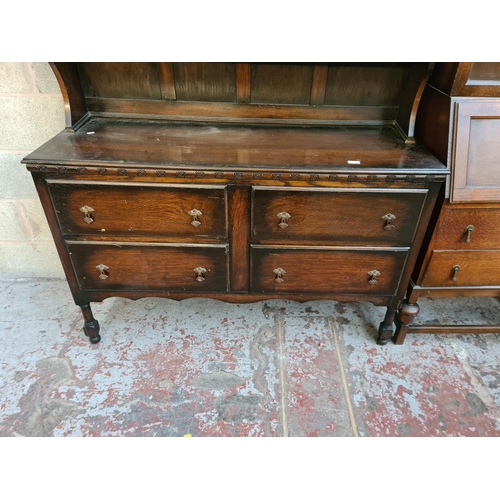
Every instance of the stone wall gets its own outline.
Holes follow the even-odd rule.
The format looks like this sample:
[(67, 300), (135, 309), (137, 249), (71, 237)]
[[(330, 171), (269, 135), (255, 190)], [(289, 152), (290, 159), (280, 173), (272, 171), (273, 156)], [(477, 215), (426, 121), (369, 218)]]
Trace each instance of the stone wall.
[(63, 278), (64, 274), (40, 203), (30, 174), (20, 162), (23, 157), (41, 145), (64, 128), (64, 109), (62, 97), (56, 80), (48, 63), (0, 63), (0, 278)]

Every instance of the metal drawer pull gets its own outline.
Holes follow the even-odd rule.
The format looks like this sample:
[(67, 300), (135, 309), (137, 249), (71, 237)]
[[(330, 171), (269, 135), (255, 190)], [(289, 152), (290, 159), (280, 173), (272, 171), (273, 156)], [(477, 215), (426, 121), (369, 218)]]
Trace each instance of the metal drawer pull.
[(197, 227), (201, 225), (201, 223), (198, 219), (198, 217), (202, 215), (202, 212), (196, 209), (193, 209), (189, 211), (188, 214), (189, 215), (193, 217), (193, 221), (192, 219), (191, 224), (192, 225), (195, 227)]
[(275, 282), (280, 283), (284, 281), (283, 275), (287, 273), (286, 272), (285, 270), (281, 268), (276, 268), (278, 269), (273, 270), (273, 272), (275, 275)]
[(291, 218), (291, 215), (286, 212), (281, 212), (277, 214), (277, 216), (280, 220), (280, 223), (277, 225), (283, 229), (287, 227), (288, 227), (288, 223), (285, 221)]
[(82, 207), (81, 206), (80, 210), (84, 215), (84, 221), (89, 224), (93, 223), (94, 221), (90, 214), (91, 213), (95, 211), (92, 207), (86, 205)]
[(459, 265), (455, 265), (452, 267), (453, 273), (451, 279), (454, 281), (458, 280), (457, 279), (457, 275), (459, 270), (460, 270), (460, 266)]
[(472, 225), (468, 225), (466, 228), (466, 238), (465, 243), (470, 243), (471, 238), (471, 234), (474, 230), (474, 226)]
[(377, 270), (373, 270), (367, 273), (368, 274), (370, 278), (368, 282), (370, 285), (374, 285), (378, 283), (378, 282), (376, 278), (380, 276), (382, 274)]
[(194, 272), (197, 273), (196, 281), (200, 282), (205, 281), (205, 277), (202, 275), (207, 272), (205, 268), (201, 267), (198, 267), (194, 269)]
[(396, 218), (397, 217), (390, 213), (388, 213), (382, 217), (382, 221), (383, 219), (385, 223), (383, 227), (386, 230), (390, 230), (394, 229), (394, 225), (392, 223)]
[(98, 264), (100, 265), (96, 266), (96, 270), (97, 268), (100, 272), (99, 278), (105, 280), (106, 278), (107, 280), (109, 276), (104, 272), (110, 269), (109, 268), (109, 267), (103, 264)]

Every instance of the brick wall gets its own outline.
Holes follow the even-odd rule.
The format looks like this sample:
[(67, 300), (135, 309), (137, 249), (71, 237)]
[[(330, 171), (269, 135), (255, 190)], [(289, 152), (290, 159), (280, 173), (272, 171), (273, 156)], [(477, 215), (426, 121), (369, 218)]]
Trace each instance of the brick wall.
[(38, 147), (64, 128), (64, 110), (62, 97), (56, 79), (47, 63), (0, 63), (0, 278), (35, 278), (39, 277), (60, 278), (64, 276), (48, 226), (29, 172), (20, 162), (24, 156)]

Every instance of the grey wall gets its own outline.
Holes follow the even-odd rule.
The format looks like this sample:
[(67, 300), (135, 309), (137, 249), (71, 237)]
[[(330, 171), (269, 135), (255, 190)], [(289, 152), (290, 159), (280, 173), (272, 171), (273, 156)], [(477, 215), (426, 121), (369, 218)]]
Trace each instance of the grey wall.
[(60, 278), (64, 276), (49, 229), (29, 173), (20, 162), (23, 157), (41, 145), (64, 128), (64, 110), (62, 97), (57, 83), (48, 63), (0, 63), (0, 278), (36, 278), (40, 277)]

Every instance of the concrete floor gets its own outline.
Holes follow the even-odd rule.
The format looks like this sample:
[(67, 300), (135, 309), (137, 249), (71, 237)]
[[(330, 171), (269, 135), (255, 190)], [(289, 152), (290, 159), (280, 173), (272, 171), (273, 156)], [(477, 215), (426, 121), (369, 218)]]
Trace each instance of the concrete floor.
[[(409, 335), (403, 346), (378, 346), (375, 341), (377, 328), (386, 311), (367, 303), (343, 304), (327, 301), (315, 301), (304, 304), (275, 300), (239, 306), (200, 298), (180, 302), (153, 298), (136, 301), (112, 298), (92, 307), (101, 325), (102, 342), (92, 346), (82, 332), (81, 312), (73, 303), (66, 281), (0, 281), (0, 436), (436, 436), (500, 436), (500, 339), (499, 335), (426, 336)], [(452, 321), (452, 314), (463, 323), (495, 323), (500, 316), (500, 303), (494, 298), (422, 300), (419, 321)]]

